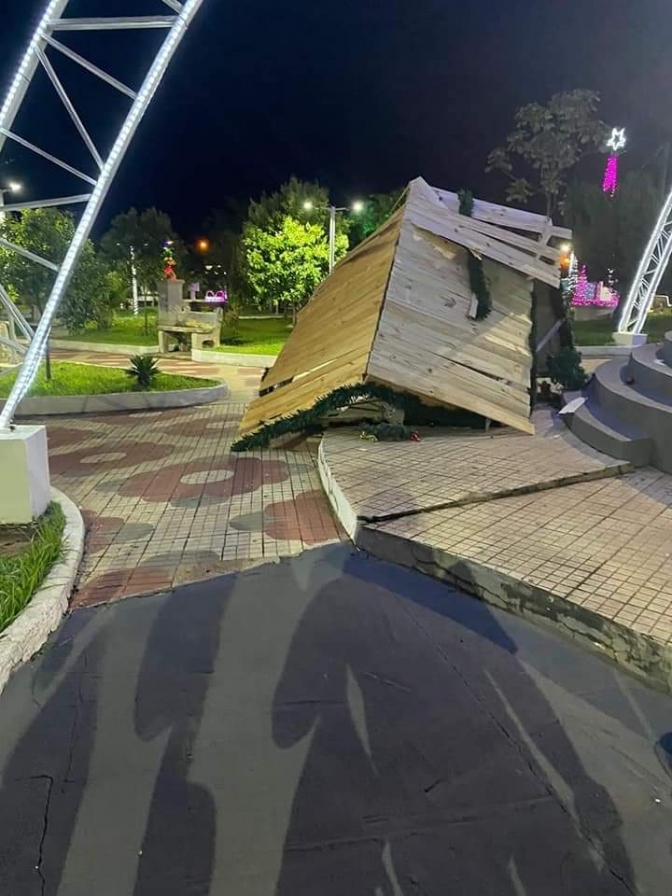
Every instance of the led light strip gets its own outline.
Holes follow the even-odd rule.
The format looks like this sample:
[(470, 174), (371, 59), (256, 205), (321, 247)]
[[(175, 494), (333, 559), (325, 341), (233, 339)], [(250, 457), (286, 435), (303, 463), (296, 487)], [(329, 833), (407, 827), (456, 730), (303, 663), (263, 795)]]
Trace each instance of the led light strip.
[[(167, 69), (173, 55), (184, 36), (193, 18), (201, 7), (203, 0), (186, 0), (153, 64), (106, 161), (58, 273), (41, 319), (14, 387), (0, 415), (0, 430), (8, 430), (18, 405), (29, 390), (44, 355), (50, 330), (60, 302), (68, 286), (80, 255), (115, 176), (137, 129)], [(4, 124), (3, 114), (8, 114), (30, 65), (30, 59), (37, 58), (36, 49), (40, 40), (40, 31), (59, 5), (64, 8), (63, 0), (52, 0), (17, 74), (0, 116), (0, 126)]]

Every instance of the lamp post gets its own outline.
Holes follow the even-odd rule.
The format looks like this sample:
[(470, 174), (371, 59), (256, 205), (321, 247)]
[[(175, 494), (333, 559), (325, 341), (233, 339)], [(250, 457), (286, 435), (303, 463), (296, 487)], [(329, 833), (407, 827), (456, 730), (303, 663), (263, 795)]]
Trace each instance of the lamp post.
[[(334, 269), (336, 261), (336, 234), (337, 212), (352, 212), (356, 214), (362, 213), (365, 207), (363, 201), (356, 201), (349, 207), (338, 207), (331, 205), (316, 209), (319, 211), (329, 211), (329, 272), (331, 273)], [(304, 209), (308, 211), (316, 210), (314, 204), (309, 200), (304, 203)]]
[(4, 222), (5, 218), (5, 214), (2, 210), (5, 204), (4, 199), (6, 194), (15, 193), (20, 193), (24, 187), (20, 182), (14, 181), (9, 181), (6, 187), (0, 189), (0, 223)]

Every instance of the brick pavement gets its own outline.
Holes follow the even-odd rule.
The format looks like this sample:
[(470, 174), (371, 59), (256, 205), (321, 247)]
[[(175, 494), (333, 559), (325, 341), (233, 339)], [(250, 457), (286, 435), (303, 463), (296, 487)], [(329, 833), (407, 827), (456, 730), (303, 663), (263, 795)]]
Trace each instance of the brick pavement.
[[(339, 539), (341, 534), (322, 491), (316, 465), (316, 446), (303, 442), (292, 448), (235, 455), (229, 450), (245, 407), (259, 383), (261, 370), (195, 363), (178, 358), (165, 358), (160, 361), (163, 371), (224, 379), (232, 393), (226, 402), (192, 409), (46, 419), (53, 484), (71, 497), (83, 510), (88, 530), (86, 550), (73, 605), (84, 606), (167, 588), (303, 551), (307, 548)], [(57, 351), (54, 358), (125, 367), (127, 360), (120, 356)]]
[(672, 477), (650, 468), (624, 473), (616, 462), (582, 445), (547, 413), (539, 435), (531, 438), (504, 431), (494, 436), (434, 435), (418, 445), (361, 443), (354, 432), (329, 432), (323, 442), (323, 455), (332, 482), (341, 491), (341, 504), (360, 519), (359, 544), (381, 555), (462, 584), (499, 605), (557, 622), (560, 617), (568, 630), (603, 646), (614, 659), (672, 688)]

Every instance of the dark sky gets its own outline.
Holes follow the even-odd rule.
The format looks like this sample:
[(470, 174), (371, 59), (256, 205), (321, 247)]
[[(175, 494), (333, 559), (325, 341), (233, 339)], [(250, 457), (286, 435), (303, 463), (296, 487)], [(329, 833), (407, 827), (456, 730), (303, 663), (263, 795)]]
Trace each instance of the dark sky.
[[(598, 89), (603, 95), (602, 117), (610, 123), (627, 126), (630, 138), (629, 164), (641, 166), (672, 131), (672, 4), (667, 0), (428, 0), (206, 0), (138, 134), (106, 205), (104, 219), (130, 206), (163, 208), (186, 235), (195, 235), (210, 209), (272, 189), (293, 173), (305, 179), (318, 178), (340, 203), (365, 193), (389, 190), (420, 174), (438, 186), (455, 189), (470, 186), (484, 198), (501, 199), (501, 182), (483, 173), (487, 152), (505, 136), (515, 107), (532, 100), (544, 101), (554, 91), (582, 87)], [(158, 40), (160, 33), (118, 34), (65, 36), (64, 41), (136, 86), (142, 50)], [(101, 144), (110, 137), (126, 100), (58, 55), (59, 71)], [(63, 138), (72, 127), (46, 84), (33, 95), (16, 130), (77, 163), (89, 166), (77, 143)], [(3, 12), (0, 36), (0, 74), (4, 89), (45, 0), (0, 0)], [(33, 193), (79, 192), (80, 184), (21, 151), (12, 151), (12, 174), (24, 180)], [(71, 0), (70, 15), (152, 14), (170, 11), (158, 0)]]

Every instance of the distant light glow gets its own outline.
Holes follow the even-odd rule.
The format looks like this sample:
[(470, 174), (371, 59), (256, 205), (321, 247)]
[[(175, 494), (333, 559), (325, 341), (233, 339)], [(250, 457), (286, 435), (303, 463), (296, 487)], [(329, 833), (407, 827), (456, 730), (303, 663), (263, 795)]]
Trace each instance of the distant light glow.
[(312, 201), (308, 200), (304, 202), (303, 206), (304, 210), (308, 211), (312, 211), (314, 208), (314, 204)]
[(363, 212), (365, 208), (364, 202), (360, 200), (353, 202), (352, 209), (353, 212), (358, 214)]
[(9, 181), (8, 184), (8, 189), (15, 193), (19, 193), (23, 190), (23, 185), (19, 182), (15, 181)]

